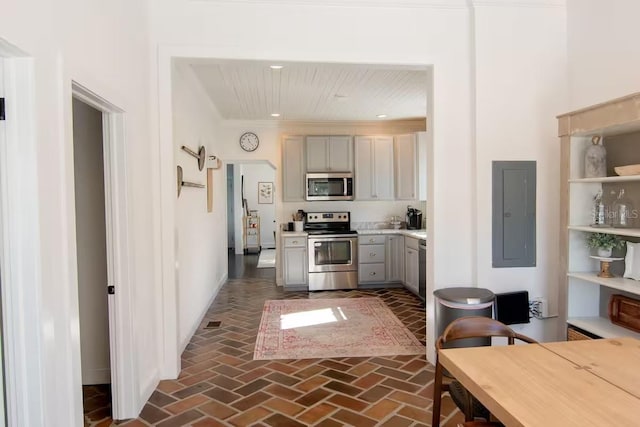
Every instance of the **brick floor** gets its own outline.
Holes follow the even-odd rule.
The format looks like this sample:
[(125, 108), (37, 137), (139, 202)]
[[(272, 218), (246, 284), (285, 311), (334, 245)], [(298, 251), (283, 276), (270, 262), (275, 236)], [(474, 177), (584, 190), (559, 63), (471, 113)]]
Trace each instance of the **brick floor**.
[[(395, 314), (420, 341), (425, 341), (425, 315), (422, 302), (403, 288), (315, 292), (285, 292), (269, 278), (229, 279), (222, 288), (182, 356), (183, 370), (177, 380), (161, 382), (138, 419), (116, 422), (123, 426), (293, 426), (377, 426), (430, 426), (433, 366), (427, 363), (424, 355), (406, 356), (253, 361), (253, 352), (264, 301), (268, 299), (331, 298), (354, 298), (375, 296), (383, 299)], [(85, 426), (109, 425), (105, 410), (97, 406), (97, 396), (108, 396), (103, 392), (92, 389), (85, 393), (86, 416)], [(460, 417), (449, 398), (443, 398), (442, 426), (455, 426)], [(205, 324), (213, 320), (222, 322), (217, 329), (204, 329)]]

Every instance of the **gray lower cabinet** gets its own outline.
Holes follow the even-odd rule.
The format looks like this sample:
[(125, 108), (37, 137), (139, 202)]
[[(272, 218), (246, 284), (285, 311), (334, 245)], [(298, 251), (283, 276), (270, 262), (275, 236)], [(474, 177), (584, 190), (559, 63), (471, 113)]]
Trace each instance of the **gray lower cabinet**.
[(398, 235), (359, 235), (359, 283), (363, 284), (384, 283), (404, 283), (405, 259), (405, 251), (404, 236)]
[(404, 236), (400, 235), (390, 235), (386, 237), (386, 268), (387, 276), (386, 278), (388, 282), (400, 283), (404, 283), (404, 273), (405, 267), (404, 259), (405, 249)]
[(407, 288), (416, 294), (419, 294), (419, 262), (418, 239), (406, 237), (405, 240), (405, 279), (404, 283)]
[(284, 287), (294, 287), (298, 288), (304, 286), (308, 286), (308, 272), (307, 241), (307, 237), (287, 237), (283, 239), (283, 271)]
[(358, 273), (359, 283), (383, 283), (386, 281), (385, 262), (385, 235), (361, 235), (357, 238), (359, 243), (358, 250), (358, 255), (359, 271)]

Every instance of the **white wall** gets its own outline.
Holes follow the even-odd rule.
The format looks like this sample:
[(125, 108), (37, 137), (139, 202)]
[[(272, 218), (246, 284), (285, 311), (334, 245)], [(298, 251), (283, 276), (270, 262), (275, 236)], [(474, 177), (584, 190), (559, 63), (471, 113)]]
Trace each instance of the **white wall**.
[(104, 175), (102, 112), (97, 110), (74, 98), (73, 104), (74, 173), (75, 181), (76, 240), (78, 249), (77, 263), (81, 345), (82, 384), (111, 384), (111, 376), (109, 346), (109, 322), (107, 292), (108, 279), (107, 272), (107, 246), (106, 237)]
[[(421, 1), (407, 7), (361, 7), (312, 5), (304, 6), (275, 1), (269, 4), (167, 0), (146, 3), (121, 0), (102, 2), (33, 0), (7, 2), (0, 16), (2, 36), (34, 58), (38, 141), (39, 224), (41, 247), (35, 259), (41, 259), (42, 370), (45, 374), (43, 409), (48, 425), (78, 425), (82, 423), (76, 278), (71, 133), (71, 79), (76, 81), (125, 110), (131, 258), (130, 278), (135, 316), (135, 357), (139, 395), (133, 405), (139, 409), (159, 378), (158, 364), (162, 364), (165, 376), (179, 356), (178, 332), (171, 334), (172, 324), (162, 325), (170, 332), (160, 339), (157, 324), (162, 324), (178, 293), (175, 287), (175, 168), (172, 123), (170, 61), (171, 56), (433, 65), (432, 135), (428, 200), (430, 289), (475, 283), (488, 277), (478, 254), (481, 233), (486, 233), (486, 208), (482, 211), (476, 181), (487, 182), (484, 148), (500, 146), (519, 156), (550, 163), (556, 149), (545, 145), (547, 131), (534, 130), (535, 138), (521, 131), (524, 139), (549, 150), (546, 154), (522, 142), (511, 148), (515, 134), (488, 128), (505, 123), (497, 115), (509, 112), (508, 104), (499, 111), (483, 110), (495, 102), (488, 94), (502, 86), (496, 80), (482, 76), (483, 71), (514, 69), (512, 75), (537, 88), (531, 76), (540, 73), (544, 81), (556, 79), (545, 66), (561, 67), (554, 58), (556, 51), (546, 34), (556, 34), (560, 45), (565, 41), (556, 14), (540, 14), (535, 2), (517, 3), (509, 17), (524, 25), (514, 35), (496, 32), (505, 25), (502, 14), (478, 12), (479, 21), (474, 23), (466, 1)], [(569, 78), (557, 87), (531, 90), (505, 76), (507, 85), (497, 92), (496, 106), (515, 98), (508, 119), (522, 124), (517, 107), (523, 104), (530, 123), (543, 123), (558, 112), (545, 91), (555, 92), (560, 103), (568, 80), (572, 109), (637, 90), (638, 52), (634, 18), (638, 15), (637, 1), (568, 0)], [(539, 231), (539, 244), (552, 241), (547, 221)], [(561, 14), (562, 2), (539, 1)], [(537, 287), (545, 288), (544, 278), (536, 273)], [(492, 49), (493, 42), (507, 44), (507, 49)], [(229, 157), (244, 156), (235, 145)], [(432, 329), (433, 311), (429, 304), (428, 327)], [(279, 154), (272, 152), (275, 166), (280, 165)], [(433, 342), (433, 330), (429, 329), (429, 348)], [(471, 42), (478, 35), (478, 52)], [(155, 220), (162, 208), (164, 221)], [(505, 97), (508, 88), (515, 96)], [(211, 150), (224, 148), (214, 143)]]
[[(158, 339), (155, 300), (149, 297), (158, 294), (161, 283), (156, 272), (159, 251), (154, 251), (155, 244), (153, 197), (154, 189), (153, 168), (156, 163), (149, 155), (152, 146), (149, 134), (149, 52), (146, 3), (121, 0), (97, 2), (33, 0), (3, 2), (0, 24), (2, 37), (33, 58), (36, 114), (37, 156), (31, 160), (37, 162), (40, 223), (32, 226), (39, 229), (40, 247), (33, 256), (40, 268), (41, 324), (32, 326), (41, 330), (43, 356), (41, 362), (44, 379), (42, 407), (47, 426), (82, 425), (82, 406), (74, 209), (73, 192), (71, 101), (71, 80), (76, 81), (125, 111), (126, 167), (129, 221), (128, 243), (132, 260), (128, 283), (117, 284), (123, 288), (131, 289), (133, 310), (135, 314), (135, 348), (130, 349), (136, 374), (133, 380), (138, 395), (129, 402), (135, 411), (141, 407), (158, 380)], [(25, 390), (33, 393), (33, 401), (39, 401), (38, 390)]]
[[(557, 146), (552, 136), (553, 117), (564, 108), (566, 77), (563, 58), (565, 37), (564, 1), (498, 2), (412, 2), (413, 7), (376, 7), (360, 2), (361, 7), (335, 6), (305, 6), (279, 2), (240, 4), (213, 1), (185, 3), (177, 0), (166, 0), (151, 11), (152, 40), (159, 45), (159, 68), (153, 72), (158, 80), (160, 101), (160, 128), (170, 112), (162, 98), (166, 98), (164, 71), (168, 58), (175, 56), (327, 62), (433, 65), (431, 93), (428, 115), (432, 126), (427, 136), (429, 148), (429, 187), (427, 217), (429, 231), (428, 252), (428, 290), (457, 285), (491, 285), (494, 278), (486, 258), (485, 236), (491, 231), (487, 212), (488, 166), (493, 158), (533, 158), (540, 162), (538, 241), (541, 251), (552, 248), (557, 204), (550, 182), (554, 182)], [(524, 280), (535, 291), (547, 290), (554, 266), (550, 256), (540, 254), (541, 268), (528, 280), (528, 272), (515, 270), (509, 282)], [(433, 357), (433, 300), (427, 300), (428, 349)], [(278, 150), (269, 149), (251, 154), (280, 163)], [(234, 143), (239, 134), (230, 139), (230, 156), (245, 156)], [(519, 25), (509, 25), (511, 19)]]
[(608, 1), (590, 0), (567, 0), (569, 91), (570, 102), (567, 110), (577, 109), (640, 91), (638, 76), (640, 72), (640, 32), (638, 28), (638, 16), (640, 16), (640, 2), (633, 0), (612, 0)]
[[(560, 7), (530, 8), (525, 15), (519, 7), (475, 6), (476, 74), (476, 144), (477, 250), (477, 284), (498, 293), (523, 290), (527, 290), (531, 298), (539, 296), (546, 297), (551, 304), (550, 313), (557, 314), (558, 284), (557, 280), (559, 208), (559, 147), (555, 115), (566, 108), (565, 9)], [(536, 266), (529, 268), (492, 268), (492, 164), (493, 160), (532, 160), (537, 162)], [(540, 320), (533, 319), (530, 325), (516, 327), (524, 333), (540, 340), (557, 340), (556, 319)]]
[[(183, 187), (180, 196), (176, 201), (177, 283), (179, 337), (180, 348), (184, 349), (198, 326), (202, 318), (227, 276), (226, 207), (226, 171), (222, 167), (213, 171), (213, 192), (214, 200), (212, 212), (207, 212), (207, 189)], [(205, 146), (207, 154), (215, 154), (215, 150), (217, 135), (215, 113), (210, 102), (194, 77), (190, 68), (183, 66), (175, 66), (173, 74), (173, 134), (175, 163), (183, 168), (183, 180), (204, 184), (207, 180), (207, 169), (199, 170), (197, 160), (180, 148), (184, 145), (197, 152), (201, 145)]]

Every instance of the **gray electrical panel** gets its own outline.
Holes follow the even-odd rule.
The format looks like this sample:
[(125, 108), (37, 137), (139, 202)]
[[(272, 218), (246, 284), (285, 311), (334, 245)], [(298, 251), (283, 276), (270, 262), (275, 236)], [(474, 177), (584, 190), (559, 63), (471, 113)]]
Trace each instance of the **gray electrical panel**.
[(492, 172), (493, 207), (492, 212), (492, 267), (497, 268), (522, 267), (534, 267), (536, 263), (536, 161), (494, 161)]

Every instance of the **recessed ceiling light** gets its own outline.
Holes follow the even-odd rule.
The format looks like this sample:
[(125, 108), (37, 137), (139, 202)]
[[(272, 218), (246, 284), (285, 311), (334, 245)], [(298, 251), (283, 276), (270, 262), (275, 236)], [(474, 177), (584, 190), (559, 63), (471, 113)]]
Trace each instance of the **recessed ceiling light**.
[(379, 114), (378, 113), (377, 118), (385, 118), (388, 116), (385, 114)]
[(283, 66), (281, 65), (270, 65), (270, 68), (274, 70), (278, 70), (283, 68)]
[(271, 116), (274, 117), (280, 117), (280, 113), (271, 113)]

